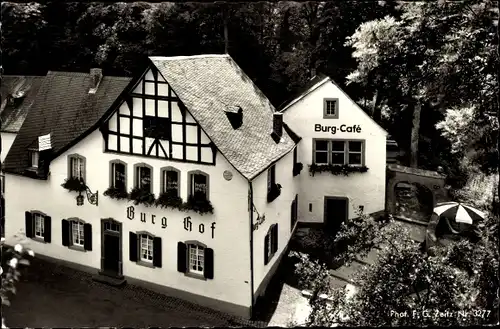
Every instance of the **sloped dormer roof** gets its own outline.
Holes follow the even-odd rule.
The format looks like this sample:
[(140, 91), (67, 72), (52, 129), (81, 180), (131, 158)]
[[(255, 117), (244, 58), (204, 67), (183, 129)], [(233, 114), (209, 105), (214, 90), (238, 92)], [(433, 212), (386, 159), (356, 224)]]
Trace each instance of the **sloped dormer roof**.
[[(149, 57), (153, 63), (192, 115), (225, 158), (247, 179), (251, 180), (273, 163), (293, 149), (295, 143), (285, 129), (283, 135), (283, 141), (275, 143), (271, 136), (272, 131), (274, 107), (267, 98), (233, 60), (229, 55), (202, 55), (196, 56), (162, 57)], [(243, 113), (243, 123), (238, 129), (234, 129), (225, 114), (228, 107), (240, 106)]]
[(28, 148), (37, 146), (37, 140), (39, 136), (51, 133), (52, 150), (55, 154), (74, 140), (79, 137), (96, 124), (132, 79), (121, 77), (103, 77), (96, 94), (88, 94), (91, 78), (89, 73), (65, 72), (53, 72), (49, 71), (42, 83), (27, 117), (22, 126), (5, 160), (3, 167), (6, 172), (22, 174), (28, 165)]
[(33, 103), (45, 76), (2, 76), (1, 87), (1, 105), (0, 109), (1, 127), (1, 132), (18, 133), (22, 125), (28, 114), (29, 109)]

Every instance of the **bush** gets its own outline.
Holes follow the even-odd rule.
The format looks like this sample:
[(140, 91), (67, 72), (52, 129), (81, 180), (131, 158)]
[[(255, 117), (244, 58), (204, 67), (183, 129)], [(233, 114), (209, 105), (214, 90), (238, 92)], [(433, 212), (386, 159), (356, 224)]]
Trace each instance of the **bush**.
[(134, 205), (143, 204), (149, 206), (153, 205), (155, 202), (155, 195), (148, 190), (143, 188), (136, 187), (134, 188), (133, 188), (129, 195), (129, 200), (134, 201)]
[(128, 193), (124, 190), (113, 187), (109, 187), (103, 194), (113, 199), (120, 200), (129, 198), (129, 193)]
[(71, 191), (82, 192), (86, 190), (85, 184), (83, 182), (80, 178), (73, 177), (71, 178), (65, 179), (65, 181), (61, 186), (69, 191)]
[(454, 197), (460, 201), (471, 205), (483, 211), (493, 211), (494, 202), (498, 203), (498, 198), (497, 191), (499, 176), (498, 174), (492, 174), (488, 175), (480, 172), (470, 174), (465, 186), (461, 189), (454, 192)]
[(173, 189), (172, 190), (168, 190), (165, 192), (161, 193), (158, 199), (156, 200), (155, 204), (158, 208), (159, 205), (162, 208), (168, 208), (168, 207), (181, 210), (182, 208), (183, 202), (182, 198), (177, 195), (177, 190)]

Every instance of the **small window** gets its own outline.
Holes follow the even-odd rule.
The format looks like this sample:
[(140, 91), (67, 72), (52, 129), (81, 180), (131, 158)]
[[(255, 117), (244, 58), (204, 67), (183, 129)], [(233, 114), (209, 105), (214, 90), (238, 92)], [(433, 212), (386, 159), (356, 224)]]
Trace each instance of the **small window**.
[(85, 180), (85, 158), (79, 155), (70, 155), (69, 157), (68, 155), (69, 161), (69, 178), (77, 178)]
[(270, 193), (273, 187), (276, 183), (275, 170), (275, 165), (272, 165), (268, 170), (268, 194)]
[(144, 166), (137, 166), (136, 169), (136, 176), (135, 187), (148, 190), (151, 191), (151, 168)]
[(202, 246), (194, 244), (189, 244), (188, 247), (188, 257), (189, 263), (188, 272), (203, 275), (204, 273), (204, 254), (205, 248)]
[(198, 173), (192, 173), (191, 176), (191, 188), (190, 192), (191, 196), (195, 196), (196, 195), (200, 197), (203, 197), (208, 200), (208, 175), (205, 174), (200, 172), (196, 172)]
[(273, 257), (277, 251), (278, 249), (278, 224), (275, 224), (271, 225), (265, 237), (264, 242), (264, 265), (267, 265)]
[(44, 224), (44, 216), (38, 213), (34, 213), (33, 215), (34, 227), (34, 235), (35, 237), (43, 239), (44, 237), (44, 233), (45, 229)]
[(163, 169), (162, 172), (162, 192), (164, 193), (168, 193), (173, 196), (179, 197), (180, 193), (179, 188), (180, 176), (180, 172), (177, 170), (173, 168), (169, 168), (167, 169)]
[(140, 260), (142, 261), (149, 262), (153, 263), (153, 237), (150, 236), (146, 234), (141, 234), (140, 237)]
[(30, 166), (33, 168), (38, 168), (39, 164), (39, 153), (40, 152), (32, 150), (34, 151), (30, 151)]
[(38, 241), (49, 243), (51, 242), (51, 217), (46, 215), (41, 212), (37, 211), (25, 211), (25, 233), (27, 238), (31, 238)]
[(152, 116), (145, 116), (143, 121), (144, 127), (144, 137), (158, 138), (164, 140), (170, 140), (171, 128), (170, 118), (164, 118)]
[(111, 186), (114, 188), (124, 191), (126, 190), (126, 166), (124, 163), (120, 162), (112, 162), (111, 165)]
[(84, 223), (78, 220), (72, 220), (71, 223), (71, 235), (72, 239), (71, 244), (75, 246), (84, 247)]
[(325, 99), (324, 102), (324, 110), (323, 108), (324, 114), (323, 118), (329, 118), (338, 119), (339, 115), (338, 110), (338, 99)]

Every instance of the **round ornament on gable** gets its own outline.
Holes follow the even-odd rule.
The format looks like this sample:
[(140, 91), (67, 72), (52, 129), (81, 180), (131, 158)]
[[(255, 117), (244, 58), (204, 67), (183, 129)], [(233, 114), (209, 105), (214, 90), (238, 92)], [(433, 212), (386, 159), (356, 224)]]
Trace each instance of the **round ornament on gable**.
[(232, 179), (233, 175), (231, 171), (227, 170), (226, 169), (223, 173), (224, 180), (225, 178), (228, 182), (229, 181)]

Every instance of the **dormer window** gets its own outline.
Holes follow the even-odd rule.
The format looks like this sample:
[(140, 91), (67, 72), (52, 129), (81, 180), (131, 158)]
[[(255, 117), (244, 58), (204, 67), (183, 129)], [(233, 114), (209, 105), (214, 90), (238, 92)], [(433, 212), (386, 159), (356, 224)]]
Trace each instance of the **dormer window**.
[(336, 98), (328, 98), (324, 99), (324, 110), (323, 108), (324, 113), (323, 118), (326, 119), (338, 119), (339, 117), (339, 112), (338, 99)]
[(39, 162), (39, 151), (35, 150), (31, 150), (30, 153), (30, 167), (34, 168), (38, 168)]

